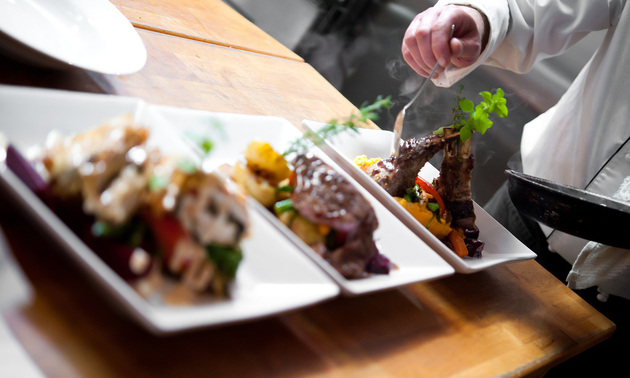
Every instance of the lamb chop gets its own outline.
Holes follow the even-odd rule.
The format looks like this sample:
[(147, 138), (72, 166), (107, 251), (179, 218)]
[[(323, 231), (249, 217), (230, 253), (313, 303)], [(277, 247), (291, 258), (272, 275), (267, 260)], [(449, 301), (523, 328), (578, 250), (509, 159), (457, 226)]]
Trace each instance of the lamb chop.
[[(440, 175), (433, 184), (444, 201), (446, 207), (452, 216), (451, 225), (454, 227), (464, 229), (475, 229), (475, 221), (476, 217), (474, 211), (470, 184), (472, 171), (474, 163), (474, 157), (470, 150), (471, 144), (471, 138), (464, 142), (457, 140), (450, 140), (445, 146), (444, 157), (440, 169)], [(445, 137), (455, 132), (451, 129), (444, 129)]]
[(388, 159), (380, 161), (368, 167), (367, 172), (373, 179), (391, 195), (397, 197), (403, 197), (408, 189), (415, 185), (415, 180), (420, 170), (428, 160), (441, 150), (445, 150), (444, 157), (440, 169), (440, 175), (433, 184), (443, 201), (448, 213), (447, 217), (451, 222), (451, 227), (463, 230), (466, 246), (471, 257), (478, 257), (483, 249), (484, 243), (478, 240), (479, 231), (475, 224), (475, 216), (470, 186), (471, 174), (474, 162), (474, 158), (470, 150), (470, 139), (464, 142), (460, 141), (459, 133), (449, 128), (445, 128), (442, 135), (431, 134), (422, 138), (409, 140), (402, 143), (398, 157), (392, 155)]
[(413, 138), (401, 143), (400, 149), (398, 157), (392, 155), (388, 159), (382, 160), (368, 167), (367, 174), (371, 177), (392, 196), (403, 197), (408, 189), (415, 185), (415, 180), (421, 168), (437, 153), (445, 148), (448, 143), (459, 138), (459, 133), (449, 133), (449, 135), (442, 135), (431, 134), (425, 137), (419, 138)]

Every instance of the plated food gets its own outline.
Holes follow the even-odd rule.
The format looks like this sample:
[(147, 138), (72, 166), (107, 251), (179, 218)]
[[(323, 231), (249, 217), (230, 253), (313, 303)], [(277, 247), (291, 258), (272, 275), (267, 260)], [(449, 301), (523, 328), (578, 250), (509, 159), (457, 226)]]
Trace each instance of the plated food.
[[(318, 147), (308, 143), (303, 133), (286, 119), (275, 117), (267, 117), (197, 111), (161, 106), (153, 107), (169, 121), (178, 123), (184, 133), (192, 132), (199, 136), (217, 141), (210, 158), (213, 166), (219, 167), (224, 165), (234, 167), (239, 160), (246, 167), (245, 152), (253, 141), (267, 143), (289, 163), (294, 160), (294, 156), (286, 152), (292, 151), (296, 153), (304, 146), (303, 154), (315, 157), (339, 174), (344, 180), (348, 181), (373, 209), (379, 226), (372, 232), (372, 238), (381, 254), (387, 257), (395, 267), (386, 274), (369, 273), (364, 279), (349, 279), (345, 277), (311, 247), (301, 239), (276, 216), (272, 206), (266, 207), (252, 198), (248, 201), (251, 205), (251, 216), (260, 215), (278, 232), (294, 246), (296, 252), (307, 258), (338, 285), (343, 295), (360, 295), (453, 274), (455, 270), (428, 245), (410, 230), (361, 185)], [(286, 192), (275, 201), (279, 202), (287, 196)], [(222, 130), (213, 127), (218, 123), (223, 124)], [(277, 189), (283, 185), (278, 183)], [(255, 247), (260, 248), (259, 242)]]
[(31, 162), (46, 183), (37, 188), (38, 193), (47, 205), (98, 255), (124, 279), (130, 281), (142, 296), (150, 296), (154, 290), (160, 290), (166, 277), (175, 283), (172, 291), (165, 296), (175, 302), (179, 299), (201, 294), (223, 297), (229, 295), (228, 286), (234, 278), (242, 256), (240, 244), (249, 231), (249, 218), (244, 197), (228, 185), (224, 179), (216, 174), (202, 171), (195, 162), (186, 157), (166, 154), (146, 143), (151, 131), (134, 123), (130, 115), (124, 115), (80, 134), (64, 136), (52, 132), (43, 146), (31, 156)]
[(255, 140), (249, 144), (244, 152), (245, 161), (238, 161), (232, 169), (231, 178), (260, 203), (274, 213), (282, 222), (321, 257), (329, 263), (344, 277), (348, 279), (364, 278), (371, 274), (388, 274), (391, 268), (391, 261), (379, 252), (374, 239), (374, 232), (378, 227), (378, 220), (372, 206), (350, 182), (319, 158), (310, 153), (299, 153), (289, 162), (267, 142)]
[[(480, 258), (485, 243), (479, 240), (479, 229), (475, 223), (476, 217), (473, 205), (470, 184), (471, 174), (474, 158), (470, 151), (470, 140), (460, 143), (458, 132), (444, 137), (433, 134), (423, 138), (413, 138), (402, 143), (398, 157), (393, 155), (386, 159), (377, 159), (369, 160), (364, 156), (357, 157), (356, 162), (376, 183), (382, 187), (405, 209), (434, 235), (443, 242), (461, 258)], [(440, 150), (445, 150), (439, 177), (431, 183), (418, 175), (423, 166)]]
[[(425, 203), (412, 204), (420, 214), (416, 218), (385, 189), (360, 168), (380, 160), (386, 160), (391, 157), (393, 132), (383, 130), (359, 129), (355, 132), (339, 133), (325, 140), (319, 147), (333, 161), (353, 178), (421, 240), (429, 246), (460, 273), (468, 274), (480, 271), (496, 265), (522, 260), (536, 258), (535, 254), (506, 230), (474, 201), (469, 202), (474, 212), (474, 224), (480, 231), (480, 238), (484, 245), (481, 256), (477, 258), (466, 257), (461, 258), (437, 236), (431, 232), (422, 222), (430, 222), (429, 227), (438, 225), (436, 214), (431, 210), (437, 210), (437, 205), (425, 206), (435, 201), (435, 196), (426, 190), (418, 191), (423, 188), (416, 182), (417, 176), (431, 184), (440, 177), (440, 171), (427, 162), (419, 171), (409, 174), (409, 188), (413, 188), (417, 184), (420, 189), (414, 190)], [(459, 132), (459, 141), (462, 134), (472, 134), (472, 130), (482, 134), (487, 128), (488, 122), (483, 116), (474, 124), (463, 118), (457, 122), (459, 130), (451, 130), (447, 127), (436, 130), (434, 138), (444, 138), (446, 142), (458, 136), (453, 134)], [(319, 122), (303, 120), (302, 125), (313, 134), (327, 129), (327, 125)], [(502, 111), (499, 100), (501, 96), (497, 90), (497, 94), (484, 93), (486, 99), (489, 94), (497, 110)], [(467, 111), (476, 109), (478, 105), (469, 107), (470, 103), (461, 100)], [(437, 189), (431, 185), (427, 185), (428, 190)], [(489, 108), (479, 113), (487, 115)], [(405, 189), (400, 198), (404, 198), (407, 194)], [(445, 203), (446, 196), (439, 195)], [(452, 192), (462, 198), (461, 194)]]
[[(473, 131), (477, 131), (483, 134), (494, 123), (488, 119), (489, 113), (495, 113), (500, 117), (507, 117), (507, 109), (503, 91), (499, 88), (493, 96), (490, 92), (481, 92), (484, 101), (475, 107), (472, 101), (460, 98), (463, 87), (460, 87), (457, 100), (458, 104), (454, 109), (454, 124), (443, 127), (424, 137), (401, 141), (398, 155), (393, 154), (386, 159), (369, 160), (366, 156), (357, 156), (356, 162), (370, 177), (408, 211), (434, 235), (443, 242), (461, 258), (480, 258), (485, 243), (479, 240), (479, 229), (475, 223), (476, 218), (470, 185), (474, 159), (471, 149), (471, 138)], [(440, 170), (440, 175), (432, 182), (425, 181), (419, 174), (424, 165), (439, 151), (445, 151)], [(471, 113), (467, 120), (464, 113)]]

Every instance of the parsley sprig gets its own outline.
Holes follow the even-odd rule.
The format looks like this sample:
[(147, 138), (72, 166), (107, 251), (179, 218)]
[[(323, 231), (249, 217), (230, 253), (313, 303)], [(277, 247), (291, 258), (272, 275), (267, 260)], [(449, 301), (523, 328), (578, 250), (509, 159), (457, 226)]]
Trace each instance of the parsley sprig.
[[(480, 93), (484, 101), (475, 106), (472, 101), (461, 97), (463, 86), (461, 86), (457, 96), (457, 106), (453, 108), (454, 122), (451, 126), (442, 127), (433, 132), (438, 135), (443, 135), (445, 128), (452, 128), (460, 133), (460, 138), (463, 143), (472, 136), (473, 131), (477, 131), (483, 134), (493, 125), (493, 121), (489, 119), (490, 114), (494, 113), (503, 118), (508, 115), (508, 110), (506, 105), (507, 101), (504, 97), (504, 91), (500, 88), (497, 89), (495, 94), (485, 91)], [(467, 120), (464, 113), (468, 113)]]
[(305, 133), (299, 138), (292, 142), (288, 148), (283, 154), (283, 156), (301, 152), (307, 149), (311, 144), (319, 145), (323, 144), (325, 139), (349, 130), (357, 132), (359, 127), (369, 121), (375, 121), (379, 119), (379, 113), (384, 109), (388, 109), (392, 106), (391, 96), (384, 98), (379, 95), (374, 103), (368, 105), (366, 101), (361, 106), (358, 113), (354, 113), (341, 120), (335, 119), (328, 122), (323, 128), (316, 132), (310, 130)]

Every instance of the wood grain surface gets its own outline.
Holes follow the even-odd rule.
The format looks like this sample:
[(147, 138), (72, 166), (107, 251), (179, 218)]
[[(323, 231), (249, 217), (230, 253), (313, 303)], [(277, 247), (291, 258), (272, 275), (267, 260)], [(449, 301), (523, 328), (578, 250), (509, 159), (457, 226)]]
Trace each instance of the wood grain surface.
[[(355, 298), (339, 298), (308, 308), (252, 322), (161, 337), (152, 336), (115, 308), (94, 282), (47, 236), (31, 223), (23, 212), (9, 203), (6, 194), (0, 192), (0, 223), (15, 255), (35, 289), (32, 302), (4, 313), (7, 323), (41, 370), (49, 377), (340, 377), (513, 377), (540, 376), (550, 368), (608, 338), (616, 326), (579, 297), (533, 260), (494, 267), (479, 273), (455, 276)], [(125, 76), (102, 75), (78, 70), (56, 71), (34, 67), (0, 57), (0, 83), (139, 97), (151, 103), (208, 110), (284, 117), (298, 127), (304, 118), (322, 121), (344, 116), (357, 109), (307, 63), (233, 48), (140, 27), (139, 32), (148, 49), (148, 64), (138, 73)], [(172, 2), (146, 2), (144, 6), (156, 6), (155, 14), (169, 13)], [(133, 1), (115, 1), (119, 6)]]
[(160, 337), (149, 334), (117, 309), (97, 285), (58, 247), (15, 209), (4, 207), (0, 223), (17, 258), (33, 285), (35, 294), (30, 304), (5, 312), (5, 319), (34, 361), (48, 377), (172, 377), (189, 376), (254, 377), (310, 376), (327, 377), (451, 377), (534, 376), (596, 344), (614, 332), (614, 325), (563, 285), (534, 261), (522, 262), (496, 267), (471, 275), (458, 275), (430, 282), (410, 285), (403, 288), (354, 298), (338, 298), (313, 307), (253, 322)]
[[(145, 67), (138, 73), (123, 76), (105, 75), (76, 69), (64, 71), (42, 70), (0, 57), (1, 81), (6, 84), (27, 85), (143, 98), (150, 103), (204, 110), (257, 115), (278, 116), (286, 119), (300, 129), (302, 119), (326, 122), (333, 118), (345, 117), (358, 109), (342, 95), (311, 66), (302, 62), (239, 50), (145, 30), (138, 30), (147, 48), (148, 58)], [(377, 128), (372, 124), (365, 127)]]
[(134, 26), (141, 29), (157, 31), (177, 36), (225, 46), (300, 61), (304, 61), (301, 57), (261, 30), (222, 1), (218, 0), (151, 0), (147, 1), (127, 0), (111, 0)]

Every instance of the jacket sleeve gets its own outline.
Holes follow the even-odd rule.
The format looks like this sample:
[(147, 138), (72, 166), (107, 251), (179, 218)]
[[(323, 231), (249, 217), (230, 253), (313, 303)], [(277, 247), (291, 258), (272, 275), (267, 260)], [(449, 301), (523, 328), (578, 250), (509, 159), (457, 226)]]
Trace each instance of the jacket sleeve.
[(454, 4), (471, 6), (485, 14), (490, 24), (490, 35), (488, 43), (480, 58), (474, 65), (464, 68), (450, 67), (441, 75), (434, 79), (435, 84), (448, 87), (455, 83), (481, 64), (485, 64), (510, 70), (519, 73), (528, 72), (536, 62), (562, 53), (592, 31), (603, 30), (615, 25), (618, 21), (626, 1), (622, 0), (480, 0), (461, 1), (441, 0), (437, 2), (436, 7)]

